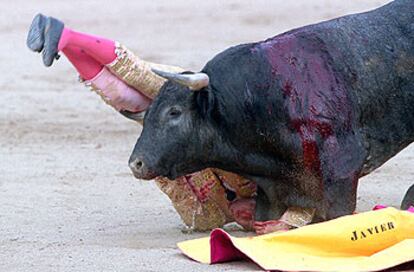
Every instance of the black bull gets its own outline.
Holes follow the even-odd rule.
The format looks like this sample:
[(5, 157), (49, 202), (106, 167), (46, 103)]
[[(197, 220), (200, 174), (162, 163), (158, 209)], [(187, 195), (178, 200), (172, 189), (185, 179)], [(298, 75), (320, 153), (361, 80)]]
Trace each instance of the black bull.
[(142, 133), (130, 158), (130, 165), (136, 177), (150, 179), (160, 175), (171, 179), (209, 167), (214, 167), (238, 173), (255, 181), (258, 185), (256, 220), (265, 220), (278, 218), (288, 206), (312, 207), (317, 209), (317, 217), (320, 221), (351, 213), (355, 210), (358, 179), (374, 170), (411, 143), (414, 139), (414, 0), (398, 0), (371, 12), (347, 16), (293, 30), (264, 41), (236, 46), (224, 51), (208, 62), (202, 71), (210, 77), (210, 84), (197, 92), (171, 81), (166, 83), (146, 114)]

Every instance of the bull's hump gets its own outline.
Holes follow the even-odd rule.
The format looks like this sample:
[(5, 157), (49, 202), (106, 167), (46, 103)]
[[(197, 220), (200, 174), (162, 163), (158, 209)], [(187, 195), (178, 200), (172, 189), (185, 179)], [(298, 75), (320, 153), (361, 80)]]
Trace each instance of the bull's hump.
[(258, 50), (263, 51), (271, 67), (271, 73), (270, 77), (280, 82), (280, 90), (285, 98), (284, 103), (284, 107), (288, 112), (293, 126), (298, 128), (301, 126), (310, 126), (314, 127), (324, 135), (328, 135), (333, 128), (332, 126), (344, 129), (351, 129), (353, 116), (352, 111), (352, 105), (347, 88), (340, 74), (338, 74), (332, 66), (332, 57), (326, 49), (322, 40), (312, 33), (307, 33), (299, 30), (297, 33), (288, 33), (266, 41), (257, 45)]

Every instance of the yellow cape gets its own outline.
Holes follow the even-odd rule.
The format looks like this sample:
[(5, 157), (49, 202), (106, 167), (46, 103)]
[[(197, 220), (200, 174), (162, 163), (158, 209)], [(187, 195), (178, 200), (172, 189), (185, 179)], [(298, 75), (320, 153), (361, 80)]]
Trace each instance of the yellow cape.
[(310, 225), (290, 231), (273, 233), (259, 236), (239, 238), (233, 237), (220, 229), (214, 229), (209, 237), (178, 243), (178, 246), (185, 255), (199, 262), (209, 264), (240, 259), (246, 256), (265, 270), (304, 271), (377, 271), (393, 267), (414, 260), (414, 214), (407, 211), (402, 211), (392, 208), (385, 209), (347, 216), (321, 223)]

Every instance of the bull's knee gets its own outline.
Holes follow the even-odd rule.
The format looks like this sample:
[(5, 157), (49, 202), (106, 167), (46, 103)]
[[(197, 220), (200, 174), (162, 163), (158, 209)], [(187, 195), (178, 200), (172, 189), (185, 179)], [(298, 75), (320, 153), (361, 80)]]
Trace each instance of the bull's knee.
[(256, 199), (255, 221), (259, 221), (278, 220), (283, 214), (287, 207), (283, 204), (281, 200), (271, 196), (264, 191), (259, 187), (258, 187)]
[(409, 208), (410, 206), (414, 206), (414, 185), (412, 185), (408, 190), (405, 195), (404, 197), (401, 205), (401, 209), (405, 210)]
[(351, 214), (355, 211), (356, 207), (356, 189), (355, 184), (352, 180), (352, 178), (347, 179), (339, 179), (329, 182), (330, 186), (326, 186), (327, 184), (325, 183), (325, 199), (327, 207), (326, 216), (327, 220), (333, 219), (338, 217)]
[(269, 215), (268, 215), (270, 208), (270, 202), (267, 197), (263, 190), (259, 187), (257, 189), (256, 201), (255, 216), (255, 221), (264, 221), (269, 220)]

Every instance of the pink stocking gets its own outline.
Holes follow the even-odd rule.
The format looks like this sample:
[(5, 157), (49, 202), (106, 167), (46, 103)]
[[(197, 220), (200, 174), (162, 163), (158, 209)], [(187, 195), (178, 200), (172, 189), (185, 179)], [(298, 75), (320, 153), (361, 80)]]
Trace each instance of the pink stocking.
[(100, 90), (100, 94), (105, 97), (106, 101), (118, 110), (127, 110), (133, 112), (138, 112), (146, 110), (151, 101), (148, 98), (126, 84), (121, 80), (111, 73), (101, 64), (83, 50), (83, 49), (71, 46), (65, 46), (62, 51), (69, 60), (72, 63), (83, 79), (88, 81)]
[(106, 69), (104, 65), (112, 62), (116, 58), (114, 41), (99, 37), (74, 31), (68, 28), (64, 28), (59, 42), (58, 49), (62, 51), (79, 73), (82, 78), (90, 83), (100, 90), (100, 94), (104, 97), (106, 101), (118, 110), (127, 110), (133, 112), (139, 112), (145, 110), (149, 105), (151, 100), (129, 86)]
[(62, 51), (64, 54), (73, 65), (84, 80), (89, 80), (93, 78), (102, 70), (104, 66), (90, 56), (82, 49), (76, 47), (70, 46), (66, 46)]
[(101, 64), (103, 65), (111, 63), (116, 58), (115, 49), (115, 42), (111, 40), (105, 38), (83, 33), (75, 31), (69, 28), (65, 27), (62, 32), (58, 46), (58, 50), (63, 50), (67, 47), (78, 47), (82, 49), (89, 55)]
[(88, 81), (94, 85), (98, 89), (100, 94), (104, 96), (108, 103), (118, 110), (127, 110), (131, 112), (141, 112), (145, 110), (150, 106), (151, 100), (134, 89), (129, 86), (113, 74), (106, 68), (104, 67), (101, 72), (97, 74), (94, 78)]

